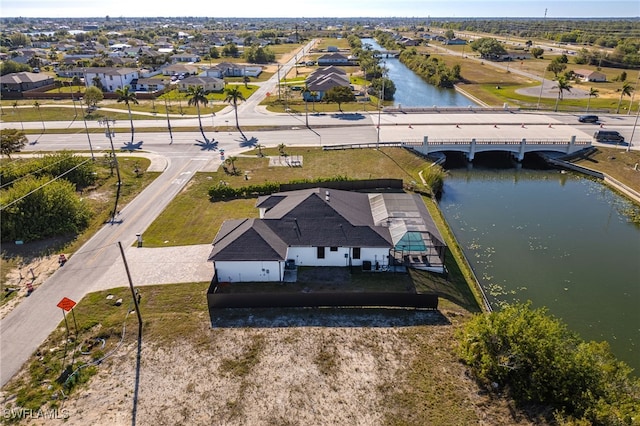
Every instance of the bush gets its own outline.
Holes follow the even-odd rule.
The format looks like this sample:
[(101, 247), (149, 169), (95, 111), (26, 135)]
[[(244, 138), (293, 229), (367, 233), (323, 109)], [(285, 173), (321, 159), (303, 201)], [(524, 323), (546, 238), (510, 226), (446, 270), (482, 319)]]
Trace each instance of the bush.
[(469, 365), (479, 382), (491, 389), (506, 389), (517, 402), (523, 404), (535, 403), (551, 407), (558, 411), (560, 417), (567, 416), (577, 421), (584, 420), (603, 425), (634, 424), (640, 417), (640, 381), (630, 376), (632, 370), (625, 363), (616, 360), (610, 351), (607, 343), (585, 342), (567, 328), (565, 324), (547, 314), (545, 309), (532, 310), (529, 303), (507, 306), (498, 312), (476, 315), (459, 333), (459, 353), (463, 362)]

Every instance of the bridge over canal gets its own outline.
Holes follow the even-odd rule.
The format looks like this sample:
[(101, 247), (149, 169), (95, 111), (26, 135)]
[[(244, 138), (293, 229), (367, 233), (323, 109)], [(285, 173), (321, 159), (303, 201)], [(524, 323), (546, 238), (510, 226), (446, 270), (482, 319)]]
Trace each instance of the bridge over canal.
[(449, 151), (452, 152), (460, 152), (464, 153), (469, 161), (473, 161), (476, 153), (484, 152), (501, 151), (509, 152), (518, 161), (522, 161), (526, 153), (535, 152), (558, 152), (567, 155), (575, 153), (591, 146), (591, 139), (578, 139), (573, 135), (569, 140), (553, 139), (495, 139), (497, 138), (485, 139), (476, 138), (468, 139), (430, 139), (426, 135), (422, 142), (418, 141), (402, 141), (403, 146), (410, 147), (425, 155), (432, 153)]

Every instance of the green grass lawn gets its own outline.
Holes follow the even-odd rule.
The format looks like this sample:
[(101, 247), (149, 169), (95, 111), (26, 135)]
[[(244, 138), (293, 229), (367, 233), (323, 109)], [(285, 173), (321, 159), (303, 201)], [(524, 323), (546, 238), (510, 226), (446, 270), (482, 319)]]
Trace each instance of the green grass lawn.
[[(303, 156), (304, 167), (269, 167), (268, 159), (258, 157), (256, 150), (248, 151), (245, 156), (236, 156), (235, 165), (239, 173), (235, 176), (225, 174), (222, 170), (215, 173), (199, 173), (194, 176), (185, 190), (180, 193), (147, 230), (144, 234), (145, 246), (152, 247), (175, 245), (206, 244), (212, 242), (223, 220), (236, 218), (257, 217), (258, 213), (254, 206), (256, 200), (252, 198), (221, 202), (210, 202), (208, 196), (208, 189), (222, 181), (233, 187), (270, 182), (279, 182), (284, 183), (294, 180), (347, 176), (352, 179), (387, 178), (399, 178), (407, 182), (414, 181), (419, 182), (418, 171), (430, 163), (404, 149), (398, 148), (389, 148), (378, 150), (361, 150), (323, 151), (319, 148), (285, 147), (286, 153), (291, 156)], [(263, 149), (264, 155), (278, 156), (277, 148)], [(248, 182), (244, 177), (245, 172), (249, 178)]]

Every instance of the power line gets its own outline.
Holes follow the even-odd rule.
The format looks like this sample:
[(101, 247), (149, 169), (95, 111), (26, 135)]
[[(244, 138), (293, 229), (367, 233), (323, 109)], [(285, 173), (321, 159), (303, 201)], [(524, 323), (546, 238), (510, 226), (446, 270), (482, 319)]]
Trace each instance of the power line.
[(74, 167), (65, 172), (60, 175), (55, 177), (49, 181), (21, 197), (20, 197), (6, 205), (0, 207), (0, 211), (5, 209), (18, 202), (39, 190), (48, 185), (61, 178), (72, 171), (90, 161), (92, 161), (91, 158), (80, 163)]

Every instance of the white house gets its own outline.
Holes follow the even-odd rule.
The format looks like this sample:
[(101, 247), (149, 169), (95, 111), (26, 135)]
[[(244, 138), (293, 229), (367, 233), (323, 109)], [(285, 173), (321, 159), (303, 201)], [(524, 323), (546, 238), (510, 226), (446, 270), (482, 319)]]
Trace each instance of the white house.
[(139, 78), (139, 70), (128, 68), (91, 67), (93, 68), (85, 68), (84, 71), (85, 85), (88, 87), (96, 85), (96, 81), (99, 80), (105, 92), (114, 92), (118, 89), (122, 89), (126, 86), (131, 86), (133, 81)]
[(229, 220), (224, 222), (213, 242), (213, 249), (208, 260), (213, 262), (216, 279), (221, 282), (272, 281), (285, 281), (286, 270), (293, 266), (332, 267), (360, 266), (364, 269), (383, 270), (392, 262), (410, 262), (428, 265), (429, 259), (443, 269), (443, 262), (439, 256), (444, 254), (442, 239), (434, 225), (426, 226), (426, 222), (433, 223), (421, 199), (414, 195), (402, 193), (386, 194), (371, 194), (323, 188), (313, 188), (294, 191), (282, 192), (259, 198), (257, 203), (260, 213), (260, 219)]
[(350, 65), (351, 63), (347, 57), (339, 53), (332, 53), (326, 54), (318, 57), (317, 62), (319, 66), (338, 65)]
[(191, 76), (178, 81), (178, 87), (180, 92), (184, 92), (188, 91), (189, 87), (195, 87), (199, 86), (203, 87), (205, 92), (221, 92), (224, 90), (225, 84), (224, 80), (218, 78), (203, 76)]
[(573, 71), (576, 76), (582, 80), (586, 82), (606, 82), (606, 74), (596, 71), (589, 70), (585, 69), (578, 69)]

